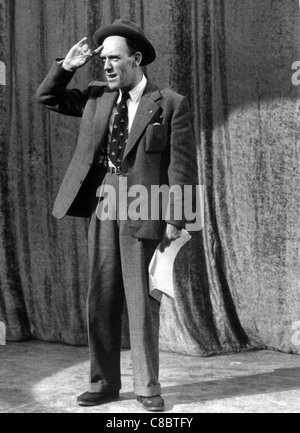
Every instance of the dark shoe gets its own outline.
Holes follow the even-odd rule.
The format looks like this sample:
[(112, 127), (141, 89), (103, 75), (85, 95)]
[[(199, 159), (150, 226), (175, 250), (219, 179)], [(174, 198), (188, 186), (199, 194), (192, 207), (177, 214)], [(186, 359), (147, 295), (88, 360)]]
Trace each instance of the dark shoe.
[(142, 403), (144, 409), (148, 410), (149, 411), (163, 411), (164, 409), (164, 401), (160, 395), (156, 395), (156, 396), (145, 397), (141, 396), (137, 396), (137, 401), (141, 403)]
[(94, 392), (86, 392), (82, 394), (77, 398), (78, 405), (83, 406), (95, 406), (100, 405), (118, 400), (119, 398), (119, 392), (104, 393)]

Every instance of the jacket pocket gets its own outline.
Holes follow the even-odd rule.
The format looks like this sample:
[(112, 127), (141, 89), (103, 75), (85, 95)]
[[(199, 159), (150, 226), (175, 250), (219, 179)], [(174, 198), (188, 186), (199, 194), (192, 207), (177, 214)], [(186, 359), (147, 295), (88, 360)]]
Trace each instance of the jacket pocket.
[(145, 133), (145, 152), (148, 153), (163, 152), (165, 149), (167, 145), (168, 141), (168, 125), (166, 124), (157, 124), (152, 125), (148, 125), (148, 126)]

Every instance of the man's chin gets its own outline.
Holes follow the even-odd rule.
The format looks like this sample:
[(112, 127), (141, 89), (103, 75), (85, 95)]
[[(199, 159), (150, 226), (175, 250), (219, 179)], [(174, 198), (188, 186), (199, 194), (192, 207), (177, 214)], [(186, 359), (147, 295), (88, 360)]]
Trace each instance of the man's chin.
[(118, 84), (117, 80), (107, 80), (107, 84), (108, 86), (111, 90), (118, 89), (119, 87), (119, 82)]

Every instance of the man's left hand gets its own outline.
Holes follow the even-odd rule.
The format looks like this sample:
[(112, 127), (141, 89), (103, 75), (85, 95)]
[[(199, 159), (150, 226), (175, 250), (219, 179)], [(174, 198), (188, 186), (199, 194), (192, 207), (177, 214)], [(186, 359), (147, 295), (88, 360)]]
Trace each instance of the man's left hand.
[(181, 236), (182, 230), (182, 229), (175, 226), (167, 222), (164, 233), (163, 238), (160, 244), (160, 251), (163, 252), (169, 245), (170, 247), (171, 242), (177, 239)]

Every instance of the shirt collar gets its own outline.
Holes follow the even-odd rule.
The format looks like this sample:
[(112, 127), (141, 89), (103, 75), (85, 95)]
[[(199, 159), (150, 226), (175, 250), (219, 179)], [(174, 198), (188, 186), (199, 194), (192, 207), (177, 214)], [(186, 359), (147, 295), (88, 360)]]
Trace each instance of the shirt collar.
[[(142, 79), (138, 85), (133, 89), (129, 91), (130, 98), (132, 102), (136, 103), (139, 100), (143, 93), (146, 87), (147, 83), (147, 79), (144, 74), (142, 78)], [(121, 90), (119, 90), (119, 96), (117, 102), (118, 103), (120, 102), (121, 98)]]

